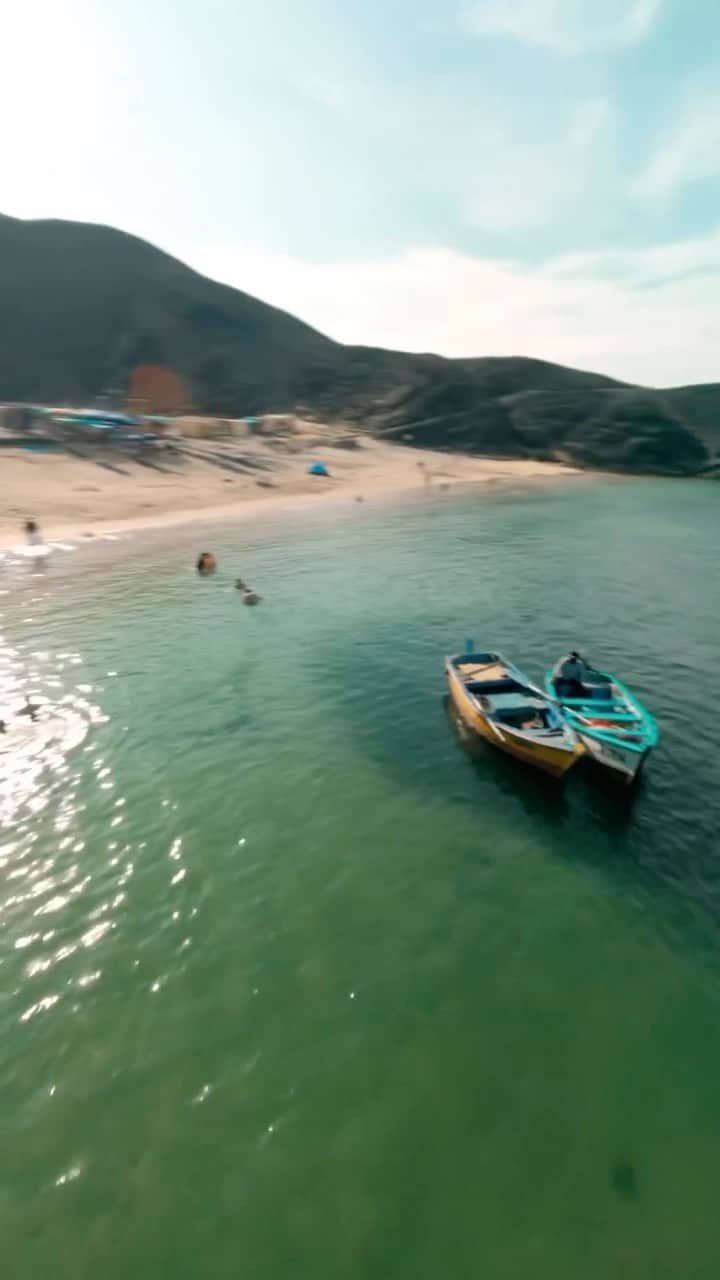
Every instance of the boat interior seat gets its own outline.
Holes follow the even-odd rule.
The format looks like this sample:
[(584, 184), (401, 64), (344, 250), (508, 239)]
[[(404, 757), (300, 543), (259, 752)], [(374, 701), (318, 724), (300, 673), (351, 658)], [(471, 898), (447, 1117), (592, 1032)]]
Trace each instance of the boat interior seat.
[(524, 710), (530, 712), (539, 709), (543, 709), (547, 706), (544, 701), (534, 696), (531, 691), (518, 686), (514, 690), (508, 691), (502, 690), (486, 699), (488, 706), (492, 708), (493, 712)]
[(468, 682), (466, 686), (468, 692), (478, 695), (491, 695), (503, 693), (524, 692), (521, 685), (510, 677), (502, 679), (494, 679)]
[(498, 711), (494, 718), (499, 724), (505, 724), (509, 727), (524, 729), (546, 729), (550, 727), (547, 709), (543, 707), (535, 707), (527, 706), (507, 707)]
[(480, 663), (470, 660), (458, 664), (459, 669), (466, 681), (473, 679), (493, 680), (509, 678), (506, 668), (500, 663), (493, 662), (489, 663)]
[(608, 682), (599, 682), (583, 682), (583, 689), (584, 695), (590, 701), (602, 701), (606, 702), (612, 699), (612, 685)]

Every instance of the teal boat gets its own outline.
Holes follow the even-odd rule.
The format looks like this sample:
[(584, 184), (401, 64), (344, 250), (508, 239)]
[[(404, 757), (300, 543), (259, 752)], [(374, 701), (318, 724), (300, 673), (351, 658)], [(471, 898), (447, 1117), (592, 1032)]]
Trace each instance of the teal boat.
[(639, 775), (651, 751), (659, 741), (658, 724), (637, 697), (612, 674), (587, 668), (573, 690), (573, 696), (568, 696), (567, 681), (555, 679), (553, 669), (546, 673), (545, 685), (548, 693), (560, 706), (567, 721), (575, 731), (591, 757), (625, 783), (632, 784)]

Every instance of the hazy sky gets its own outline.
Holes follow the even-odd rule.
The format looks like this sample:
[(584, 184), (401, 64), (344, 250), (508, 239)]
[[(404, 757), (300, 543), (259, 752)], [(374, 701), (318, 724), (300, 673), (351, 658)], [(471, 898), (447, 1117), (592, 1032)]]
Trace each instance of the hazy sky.
[(30, 0), (0, 10), (1, 211), (23, 217), (57, 216), (107, 222), (144, 236), (203, 271), (283, 306), (340, 340), (467, 355), (530, 354), (659, 384), (720, 379), (720, 0), (240, 0)]

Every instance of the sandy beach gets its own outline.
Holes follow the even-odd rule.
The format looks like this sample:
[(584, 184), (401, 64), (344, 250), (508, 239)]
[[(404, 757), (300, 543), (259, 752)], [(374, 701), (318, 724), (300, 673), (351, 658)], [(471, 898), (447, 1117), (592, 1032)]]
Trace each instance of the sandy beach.
[[(0, 513), (0, 544), (17, 544), (26, 518), (36, 519), (46, 539), (165, 526), (207, 519), (249, 516), (258, 511), (340, 501), (356, 501), (426, 489), (442, 491), (452, 487), (513, 482), (573, 474), (573, 467), (527, 460), (500, 460), (426, 451), (362, 436), (352, 447), (284, 436), (227, 441), (187, 440), (179, 448), (161, 449), (141, 459), (103, 450), (85, 457), (59, 451), (43, 452), (4, 448), (0, 453), (4, 499)], [(308, 466), (319, 459), (327, 465), (330, 478), (308, 475)]]

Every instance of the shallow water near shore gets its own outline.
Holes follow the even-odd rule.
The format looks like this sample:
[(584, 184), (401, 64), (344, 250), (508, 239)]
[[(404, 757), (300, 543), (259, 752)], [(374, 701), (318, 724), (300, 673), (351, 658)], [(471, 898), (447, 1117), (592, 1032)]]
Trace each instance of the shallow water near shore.
[[(0, 742), (1, 1031), (4, 1154), (0, 1193), (4, 1272), (14, 1278), (154, 1277), (459, 1277), (605, 1280), (619, 1265), (629, 1277), (716, 1277), (720, 1262), (715, 1190), (720, 1174), (720, 947), (720, 734), (706, 675), (714, 671), (720, 609), (715, 563), (720, 489), (713, 483), (586, 479), (300, 516), (283, 521), (187, 530), (54, 556), (45, 573), (2, 569), (0, 689), (13, 726)], [(662, 742), (632, 800), (583, 768), (562, 788), (481, 746), (471, 750), (447, 710), (441, 658), (468, 639), (504, 650), (537, 678), (560, 651), (576, 646), (630, 683), (659, 717)], [(203, 581), (191, 570), (200, 541), (219, 556), (219, 574)], [(259, 609), (244, 609), (232, 582), (240, 574), (264, 595)], [(46, 705), (37, 724), (13, 719), (27, 692)]]

